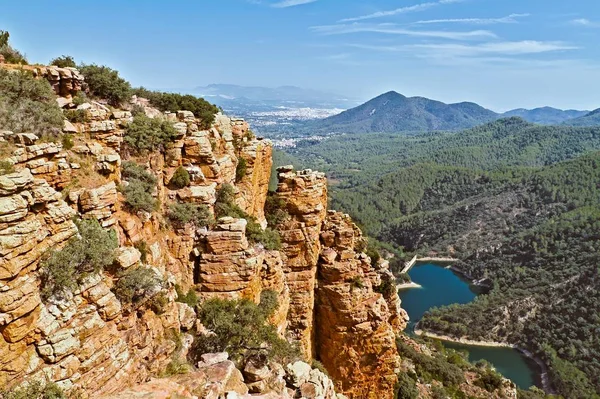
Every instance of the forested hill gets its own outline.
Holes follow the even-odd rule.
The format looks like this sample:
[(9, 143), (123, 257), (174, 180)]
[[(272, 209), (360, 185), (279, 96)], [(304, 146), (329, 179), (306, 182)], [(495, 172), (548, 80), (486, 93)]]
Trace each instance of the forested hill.
[(518, 116), (530, 122), (535, 123), (548, 125), (559, 124), (572, 119), (582, 117), (589, 113), (589, 111), (569, 110), (563, 110), (550, 107), (539, 107), (541, 108), (529, 109), (515, 109), (502, 114), (503, 117), (507, 117)]
[(424, 209), (426, 205), (420, 201), (427, 193), (427, 201), (431, 201), (431, 192), (435, 193), (435, 186), (443, 185), (444, 189), (437, 197), (441, 201), (448, 201), (461, 194), (452, 188), (459, 184), (464, 174), (480, 176), (483, 170), (491, 171), (509, 167), (538, 167), (573, 158), (594, 150), (600, 150), (600, 127), (591, 128), (544, 126), (530, 124), (519, 118), (510, 118), (497, 121), (465, 131), (456, 133), (432, 133), (410, 137), (403, 137), (391, 134), (367, 134), (338, 136), (314, 145), (308, 144), (293, 150), (292, 158), (280, 159), (279, 163), (293, 163), (326, 171), (332, 180), (331, 193), (333, 206), (350, 213), (363, 225), (371, 236), (378, 235), (383, 225), (395, 218)]
[(581, 117), (574, 119), (566, 121), (564, 124), (572, 126), (596, 126), (600, 125), (600, 109), (597, 109)]
[[(463, 260), (456, 266), (475, 279), (483, 279), (493, 285), (491, 292), (466, 305), (455, 305), (431, 311), (420, 323), (421, 328), (456, 337), (509, 342), (528, 349), (543, 359), (549, 367), (549, 375), (558, 392), (566, 398), (595, 398), (600, 392), (600, 274), (600, 152), (573, 160), (531, 171), (520, 170), (513, 174), (485, 173), (479, 176), (463, 176), (462, 197), (453, 203), (435, 204), (431, 199), (426, 202), (432, 209), (397, 219), (381, 232), (381, 238), (393, 241), (409, 250), (424, 252), (449, 253)], [(437, 192), (460, 188), (449, 181), (433, 189)], [(470, 195), (469, 185), (475, 189)]]
[(437, 130), (458, 130), (467, 128), (496, 119), (497, 114), (474, 103), (466, 103), (448, 104), (420, 97), (406, 97), (396, 92), (392, 91), (381, 95), (357, 107), (314, 123), (310, 127), (320, 131), (357, 133), (370, 132), (405, 132), (410, 131), (417, 132)]

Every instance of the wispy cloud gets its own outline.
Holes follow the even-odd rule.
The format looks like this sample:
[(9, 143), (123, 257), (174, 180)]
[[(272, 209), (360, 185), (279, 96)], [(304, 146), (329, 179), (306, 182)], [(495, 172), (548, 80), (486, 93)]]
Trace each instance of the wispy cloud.
[(511, 15), (499, 18), (472, 18), (450, 19), (421, 20), (414, 23), (415, 24), (432, 24), (455, 23), (459, 23), (481, 25), (504, 24), (519, 23), (518, 19), (528, 17), (531, 15), (529, 14), (511, 14)]
[(424, 11), (437, 6), (448, 4), (459, 3), (466, 0), (437, 0), (439, 1), (422, 3), (414, 5), (397, 8), (393, 10), (381, 11), (361, 16), (343, 19), (338, 22), (352, 22), (365, 20), (392, 16), (401, 14)]
[(402, 35), (414, 37), (433, 38), (439, 38), (455, 40), (465, 40), (481, 38), (493, 38), (498, 37), (492, 32), (483, 30), (467, 31), (436, 31), (412, 30), (399, 27), (394, 24), (368, 24), (355, 23), (351, 24), (343, 24), (315, 26), (309, 28), (314, 32), (326, 35), (337, 35), (357, 33), (376, 33), (396, 35)]
[(346, 44), (350, 47), (368, 50), (386, 52), (409, 52), (414, 55), (425, 55), (429, 57), (456, 58), (487, 56), (513, 56), (537, 54), (562, 51), (575, 50), (579, 48), (563, 42), (547, 41), (506, 41), (502, 42), (491, 42), (471, 45), (467, 44), (436, 43), (432, 44), (418, 44), (391, 46), (360, 44)]
[(592, 28), (600, 28), (600, 23), (591, 21), (591, 20), (585, 18), (582, 18), (578, 19), (574, 19), (568, 22), (572, 25), (587, 27)]
[(285, 0), (272, 4), (271, 6), (275, 8), (284, 8), (302, 5), (312, 3), (318, 1), (316, 0)]

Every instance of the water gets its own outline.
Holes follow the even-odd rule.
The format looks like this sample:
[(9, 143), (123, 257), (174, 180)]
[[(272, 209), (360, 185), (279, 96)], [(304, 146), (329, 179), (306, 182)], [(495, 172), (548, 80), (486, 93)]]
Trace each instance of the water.
[[(431, 308), (456, 303), (463, 304), (472, 301), (478, 293), (476, 288), (450, 270), (433, 264), (416, 265), (408, 273), (415, 283), (420, 284), (423, 288), (413, 288), (399, 291), (402, 302), (402, 306), (410, 316), (410, 322), (408, 328), (408, 334), (412, 333), (415, 325), (422, 317), (425, 312)], [(506, 377), (510, 379), (522, 389), (526, 389), (534, 385), (540, 386), (539, 377), (539, 370), (536, 364), (517, 350), (509, 348), (494, 348), (443, 342), (444, 346), (449, 348), (467, 351), (469, 355), (469, 360), (474, 361), (484, 359), (493, 364), (496, 369)]]

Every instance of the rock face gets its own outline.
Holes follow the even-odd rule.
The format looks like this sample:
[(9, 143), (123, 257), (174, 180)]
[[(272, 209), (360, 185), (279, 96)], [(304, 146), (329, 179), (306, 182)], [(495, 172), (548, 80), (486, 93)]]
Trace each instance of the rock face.
[[(400, 316), (394, 302), (390, 303), (382, 293), (377, 292), (384, 286), (382, 276), (371, 264), (371, 259), (360, 251), (366, 247), (360, 231), (347, 215), (330, 211), (325, 222), (320, 236), (323, 249), (320, 257), (316, 309), (316, 344), (319, 358), (343, 392), (351, 397), (362, 398), (392, 398), (399, 365), (399, 358), (395, 341)], [(397, 299), (392, 284), (389, 289)]]
[(279, 227), (283, 244), (282, 249), (287, 257), (285, 270), (286, 282), (290, 291), (290, 304), (288, 316), (289, 330), (292, 339), (298, 341), (304, 354), (308, 358), (313, 357), (314, 353), (314, 328), (313, 330), (315, 288), (317, 272), (317, 266), (321, 245), (319, 237), (322, 225), (326, 215), (327, 195), (326, 179), (324, 174), (307, 170), (295, 172), (289, 167), (279, 168), (277, 195), (285, 201), (287, 211), (292, 217)]
[[(223, 217), (210, 227), (168, 224), (168, 206), (176, 201), (206, 206), (213, 214), (218, 191), (226, 184), (234, 185), (236, 204), (265, 227), (265, 209), (272, 158), (271, 142), (254, 137), (245, 121), (217, 114), (213, 124), (207, 131), (189, 110), (163, 114), (138, 97), (132, 103), (142, 106), (147, 115), (172, 122), (177, 134), (169, 149), (132, 159), (123, 144), (126, 127), (133, 117), (129, 111), (108, 108), (96, 101), (77, 106), (86, 114), (86, 122), (65, 125), (75, 144), (64, 149), (61, 143), (41, 143), (35, 135), (1, 131), (0, 138), (15, 148), (8, 160), (17, 172), (0, 176), (0, 386), (12, 385), (35, 379), (54, 381), (67, 390), (80, 389), (88, 398), (122, 392), (114, 398), (140, 397), (159, 398), (165, 392), (210, 398), (233, 397), (312, 398), (339, 399), (336, 389), (352, 398), (391, 397), (398, 359), (393, 336), (405, 323), (386, 263), (372, 266), (362, 251), (365, 244), (360, 232), (347, 216), (327, 210), (327, 183), (324, 173), (280, 167), (277, 194), (289, 216), (277, 226), (283, 244), (280, 250), (266, 250), (262, 244), (249, 242), (246, 219)], [(185, 293), (193, 289), (201, 301), (212, 298), (260, 300), (263, 290), (276, 291), (279, 305), (270, 319), (280, 336), (300, 344), (305, 360), (320, 359), (334, 379), (300, 361), (287, 367), (248, 362), (239, 370), (228, 360), (210, 356), (190, 374), (152, 381), (126, 392), (123, 387), (147, 381), (164, 370), (175, 356), (184, 356), (195, 331), (202, 328), (192, 307), (176, 301), (175, 285)], [(116, 261), (103, 272), (88, 276), (82, 285), (64, 298), (40, 299), (40, 263), (44, 254), (61, 248), (78, 232), (72, 217), (94, 219), (115, 233), (119, 246), (115, 254)], [(141, 266), (151, 268), (165, 282), (154, 294), (161, 294), (162, 305), (121, 303), (112, 290), (124, 271)], [(133, 160), (158, 180), (151, 194), (161, 206), (154, 212), (130, 212), (120, 187), (130, 183), (121, 177), (122, 162)], [(70, 99), (82, 87), (83, 79), (74, 69), (31, 67), (38, 76), (48, 79), (67, 107), (75, 108)], [(190, 173), (190, 186), (175, 188), (169, 182), (180, 166)], [(380, 290), (387, 282), (392, 291)]]

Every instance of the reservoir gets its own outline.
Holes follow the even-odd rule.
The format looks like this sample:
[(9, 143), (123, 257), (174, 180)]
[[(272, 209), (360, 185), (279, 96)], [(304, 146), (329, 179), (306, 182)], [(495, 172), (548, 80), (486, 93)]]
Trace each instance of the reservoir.
[[(402, 308), (406, 310), (410, 318), (407, 333), (412, 335), (415, 325), (430, 308), (453, 304), (464, 304), (473, 300), (479, 292), (465, 280), (457, 275), (449, 269), (432, 264), (424, 264), (413, 267), (409, 272), (412, 281), (422, 286), (421, 288), (413, 288), (400, 290), (399, 295), (402, 301)], [(519, 388), (526, 389), (534, 385), (540, 386), (538, 366), (519, 351), (511, 348), (505, 348), (485, 347), (446, 342), (442, 342), (445, 347), (457, 350), (467, 351), (469, 355), (469, 360), (473, 362), (484, 359), (493, 364), (497, 371), (513, 381)]]

